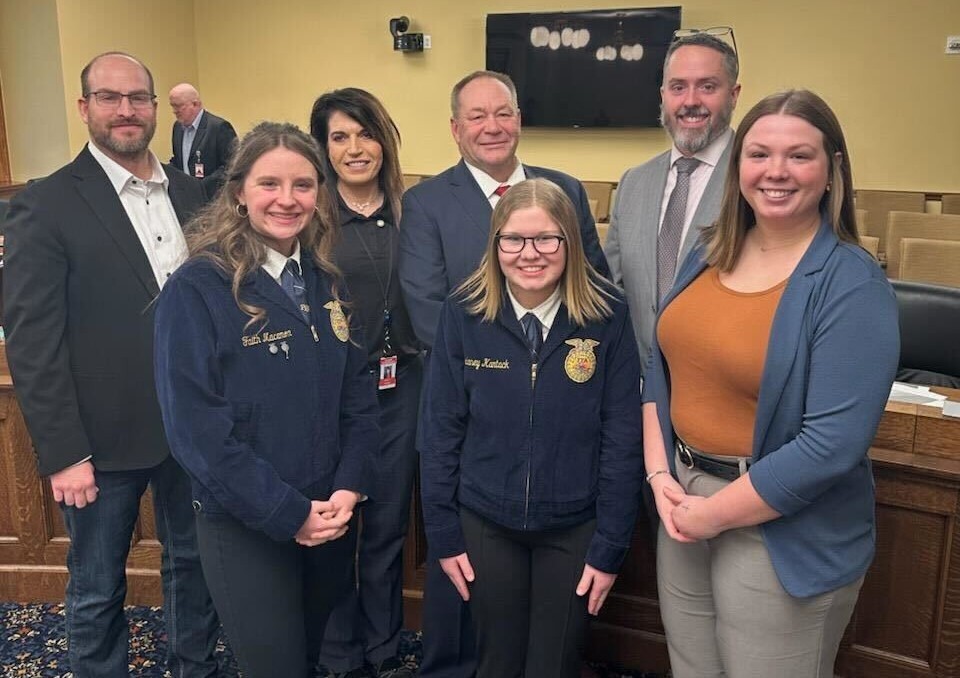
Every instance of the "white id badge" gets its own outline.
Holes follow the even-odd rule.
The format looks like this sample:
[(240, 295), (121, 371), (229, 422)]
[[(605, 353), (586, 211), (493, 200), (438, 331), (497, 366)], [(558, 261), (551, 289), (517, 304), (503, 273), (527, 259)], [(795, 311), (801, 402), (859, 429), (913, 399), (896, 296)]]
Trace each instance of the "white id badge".
[(378, 390), (383, 390), (395, 388), (397, 384), (397, 377), (396, 373), (398, 362), (398, 357), (394, 355), (392, 356), (382, 356), (379, 361), (380, 373), (379, 372)]
[(194, 169), (194, 176), (197, 178), (204, 178), (204, 167), (203, 163), (197, 162)]

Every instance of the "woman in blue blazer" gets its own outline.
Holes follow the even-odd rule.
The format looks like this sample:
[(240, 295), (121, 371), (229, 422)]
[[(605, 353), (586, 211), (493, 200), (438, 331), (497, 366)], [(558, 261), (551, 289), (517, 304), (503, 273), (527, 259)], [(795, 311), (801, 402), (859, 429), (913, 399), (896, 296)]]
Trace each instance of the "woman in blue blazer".
[(735, 136), (721, 215), (685, 262), (661, 307), (643, 398), (646, 467), (661, 521), (658, 549), (658, 593), (675, 678), (770, 676), (788, 678), (831, 677), (838, 647), (875, 549), (873, 477), (867, 453), (884, 408), (899, 356), (897, 306), (881, 267), (857, 244), (849, 154), (838, 122), (826, 103), (810, 91), (790, 91), (766, 97), (747, 113)]
[(291, 124), (261, 123), (245, 137), (232, 159), (224, 189), (198, 218), (187, 237), (192, 257), (171, 277), (159, 299), (156, 316), (155, 368), (160, 402), (171, 451), (192, 479), (201, 560), (213, 600), (245, 677), (312, 676), (329, 610), (350, 587), (355, 542), (346, 535), (354, 507), (366, 490), (368, 457), (378, 444), (377, 407), (364, 352), (351, 338), (337, 271), (330, 262), (331, 226), (322, 189), (322, 164), (316, 142)]
[(642, 474), (639, 415), (639, 359), (625, 303), (585, 260), (573, 205), (561, 189), (545, 179), (532, 179), (513, 186), (495, 207), (486, 253), (478, 269), (445, 303), (429, 363), (421, 456), (423, 508), (429, 548), (465, 600), (469, 600), (476, 627), (479, 678), (563, 678), (577, 676), (588, 614), (597, 615), (612, 585), (629, 545), (637, 512)]

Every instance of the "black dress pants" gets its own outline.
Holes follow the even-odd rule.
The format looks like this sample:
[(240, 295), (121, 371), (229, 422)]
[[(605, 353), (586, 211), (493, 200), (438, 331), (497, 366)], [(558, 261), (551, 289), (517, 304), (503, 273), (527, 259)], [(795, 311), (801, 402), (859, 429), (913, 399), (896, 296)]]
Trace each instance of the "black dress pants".
[(294, 541), (278, 542), (227, 515), (197, 513), (197, 532), (201, 563), (216, 608), (244, 678), (305, 678), (314, 675), (325, 626), (331, 610), (350, 590), (356, 543), (356, 517), (352, 520), (348, 532), (339, 539), (315, 547), (302, 547)]
[(579, 678), (580, 664), (588, 623), (587, 597), (577, 596), (575, 591), (583, 572), (587, 550), (596, 528), (595, 519), (573, 527), (534, 531), (522, 531), (507, 529), (461, 506), (460, 515), (469, 558), (475, 573), (475, 580), (470, 586), (470, 605), (477, 640), (478, 678)]

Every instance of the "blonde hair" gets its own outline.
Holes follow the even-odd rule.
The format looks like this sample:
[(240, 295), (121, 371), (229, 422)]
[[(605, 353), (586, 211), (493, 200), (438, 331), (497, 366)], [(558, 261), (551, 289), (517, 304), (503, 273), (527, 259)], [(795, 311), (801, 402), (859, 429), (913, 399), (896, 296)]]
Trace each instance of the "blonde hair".
[(827, 188), (821, 198), (819, 208), (841, 241), (859, 244), (859, 237), (856, 230), (851, 163), (841, 126), (833, 112), (822, 98), (809, 90), (789, 90), (765, 97), (748, 111), (739, 126), (733, 142), (720, 213), (716, 222), (702, 232), (707, 264), (729, 272), (737, 261), (748, 231), (756, 223), (755, 214), (740, 190), (739, 173), (744, 137), (759, 119), (768, 115), (788, 115), (800, 118), (819, 130), (823, 138), (823, 147), (830, 165)]
[[(322, 183), (324, 176), (319, 148), (313, 139), (294, 125), (288, 123), (262, 122), (245, 135), (236, 150), (226, 172), (226, 183), (211, 203), (196, 216), (187, 227), (187, 243), (191, 257), (202, 257), (210, 260), (231, 276), (231, 289), (238, 307), (251, 317), (246, 326), (266, 322), (266, 310), (241, 299), (240, 285), (265, 262), (267, 245), (262, 236), (254, 230), (247, 215), (241, 216), (238, 210), (238, 196), (245, 180), (256, 161), (269, 151), (281, 147), (299, 154), (311, 163), (317, 171), (318, 181)], [(330, 292), (333, 299), (338, 299), (337, 286), (340, 274), (331, 257), (332, 241), (334, 230), (328, 216), (327, 193), (318, 185), (317, 197), (318, 203), (311, 219), (298, 236), (302, 256), (309, 256), (332, 280)]]
[(491, 322), (496, 318), (504, 301), (505, 278), (499, 264), (497, 236), (512, 215), (518, 210), (534, 207), (542, 209), (559, 228), (565, 240), (562, 246), (566, 246), (566, 263), (558, 284), (561, 299), (566, 307), (571, 322), (581, 327), (591, 322), (598, 322), (613, 315), (607, 299), (613, 297), (605, 287), (609, 285), (585, 258), (576, 212), (570, 199), (563, 190), (549, 180), (538, 178), (524, 181), (512, 186), (502, 197), (493, 212), (486, 250), (479, 267), (455, 290), (470, 313), (482, 316), (484, 321)]

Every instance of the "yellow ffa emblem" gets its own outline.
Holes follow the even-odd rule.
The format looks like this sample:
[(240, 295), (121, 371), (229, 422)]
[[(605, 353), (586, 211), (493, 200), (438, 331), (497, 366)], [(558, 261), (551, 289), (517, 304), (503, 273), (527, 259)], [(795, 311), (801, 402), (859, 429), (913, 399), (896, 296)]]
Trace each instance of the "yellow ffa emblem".
[(572, 347), (564, 362), (565, 371), (568, 377), (576, 383), (584, 383), (592, 377), (596, 368), (596, 357), (593, 351), (594, 347), (600, 345), (596, 340), (574, 338), (564, 342)]
[(341, 306), (338, 301), (334, 300), (324, 304), (324, 307), (330, 311), (330, 321), (332, 329), (336, 337), (342, 342), (347, 342), (349, 338), (348, 322)]

